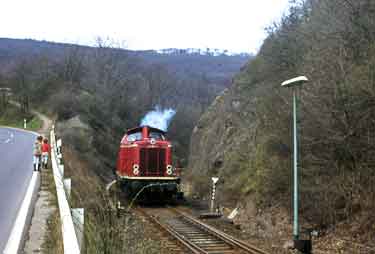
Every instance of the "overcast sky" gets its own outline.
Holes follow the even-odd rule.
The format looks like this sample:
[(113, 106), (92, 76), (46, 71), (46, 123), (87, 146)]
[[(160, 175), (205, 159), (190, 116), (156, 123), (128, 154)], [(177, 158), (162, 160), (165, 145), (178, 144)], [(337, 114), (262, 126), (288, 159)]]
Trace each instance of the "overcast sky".
[(278, 21), (287, 10), (288, 0), (104, 0), (0, 0), (0, 37), (19, 38), (28, 38), (60, 42), (66, 42), (93, 45), (96, 37), (110, 38), (118, 42), (125, 42), (126, 47), (130, 49), (192, 48), (213, 48), (226, 49), (236, 52), (249, 52), (256, 53), (266, 35), (263, 29), (274, 21)]

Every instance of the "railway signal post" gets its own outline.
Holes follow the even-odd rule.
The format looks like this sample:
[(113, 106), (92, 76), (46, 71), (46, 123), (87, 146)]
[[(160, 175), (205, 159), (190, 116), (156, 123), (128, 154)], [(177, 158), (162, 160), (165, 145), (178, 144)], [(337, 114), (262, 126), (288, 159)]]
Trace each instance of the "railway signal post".
[(213, 183), (212, 191), (211, 204), (210, 209), (211, 207), (211, 213), (215, 212), (214, 211), (215, 195), (216, 189), (216, 185), (219, 179), (218, 177), (213, 177), (211, 178)]
[(309, 80), (304, 76), (300, 76), (295, 78), (284, 81), (281, 85), (283, 87), (291, 87), (293, 91), (293, 236), (295, 248), (296, 248), (304, 253), (311, 253), (311, 240), (300, 240), (299, 230), (298, 209), (299, 211), (298, 178), (298, 140), (297, 133), (298, 135), (297, 116), (297, 109), (298, 103), (297, 92), (297, 88), (302, 87), (300, 86)]

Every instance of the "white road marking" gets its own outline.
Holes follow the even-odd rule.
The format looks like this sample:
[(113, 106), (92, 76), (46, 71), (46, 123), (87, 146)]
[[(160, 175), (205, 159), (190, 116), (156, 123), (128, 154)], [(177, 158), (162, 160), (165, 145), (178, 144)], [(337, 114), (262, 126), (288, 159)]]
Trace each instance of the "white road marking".
[[(13, 128), (12, 130), (7, 130), (11, 128), (9, 127), (4, 127), (7, 128), (4, 132), (0, 133), (0, 145), (3, 144), (13, 144), (15, 139), (15, 135), (13, 131), (12, 133)], [(1, 125), (0, 128), (2, 128)]]
[(0, 144), (3, 143), (7, 144), (13, 139), (14, 135), (13, 133), (8, 130), (6, 130), (6, 132), (1, 135), (0, 140)]
[(3, 142), (7, 144), (11, 142), (14, 138), (14, 133), (9, 131), (7, 131), (9, 136), (9, 138), (8, 138)]
[(30, 221), (33, 209), (33, 201), (36, 197), (40, 182), (39, 173), (34, 171), (25, 196), (23, 200), (22, 204), (18, 212), (18, 214), (9, 237), (5, 248), (3, 254), (14, 254), (18, 253), (24, 238), (27, 226)]

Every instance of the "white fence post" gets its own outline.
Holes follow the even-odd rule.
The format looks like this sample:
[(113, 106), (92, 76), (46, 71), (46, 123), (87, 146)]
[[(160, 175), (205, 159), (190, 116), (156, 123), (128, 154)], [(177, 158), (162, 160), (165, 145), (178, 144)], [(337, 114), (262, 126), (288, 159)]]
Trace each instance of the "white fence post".
[(70, 199), (71, 195), (71, 178), (66, 178), (68, 179), (64, 179), (64, 185), (68, 199)]
[(73, 221), (74, 223), (75, 229), (80, 248), (82, 251), (84, 232), (84, 208), (75, 208), (73, 209), (72, 210)]
[(62, 140), (60, 139), (58, 139), (56, 143), (57, 149), (57, 153), (60, 154), (61, 154)]
[(58, 166), (60, 174), (63, 179), (64, 175), (64, 165), (60, 165)]
[(58, 164), (61, 164), (62, 162), (62, 154), (60, 153), (57, 154)]

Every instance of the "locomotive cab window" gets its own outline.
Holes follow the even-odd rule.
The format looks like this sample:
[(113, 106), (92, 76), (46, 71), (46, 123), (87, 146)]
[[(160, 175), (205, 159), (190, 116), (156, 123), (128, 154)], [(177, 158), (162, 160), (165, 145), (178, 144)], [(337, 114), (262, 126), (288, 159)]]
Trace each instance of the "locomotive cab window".
[(163, 134), (159, 132), (157, 132), (151, 131), (149, 134), (149, 138), (151, 138), (157, 140), (165, 140), (165, 138)]
[(142, 133), (140, 132), (136, 132), (131, 134), (130, 133), (127, 137), (127, 139), (130, 143), (131, 142), (142, 140)]

